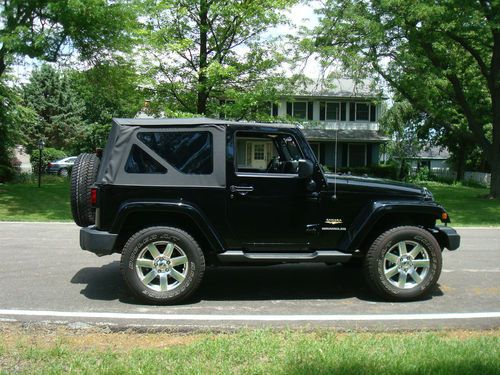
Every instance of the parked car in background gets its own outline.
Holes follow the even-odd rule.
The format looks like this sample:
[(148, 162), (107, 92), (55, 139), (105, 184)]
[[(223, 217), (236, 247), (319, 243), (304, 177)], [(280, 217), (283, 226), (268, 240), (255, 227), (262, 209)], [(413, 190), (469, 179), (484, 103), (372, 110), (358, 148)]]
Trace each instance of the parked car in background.
[(50, 174), (56, 174), (60, 176), (68, 176), (72, 167), (74, 164), (77, 158), (76, 156), (72, 156), (70, 157), (66, 157), (66, 158), (51, 162), (48, 163), (47, 168), (47, 173)]

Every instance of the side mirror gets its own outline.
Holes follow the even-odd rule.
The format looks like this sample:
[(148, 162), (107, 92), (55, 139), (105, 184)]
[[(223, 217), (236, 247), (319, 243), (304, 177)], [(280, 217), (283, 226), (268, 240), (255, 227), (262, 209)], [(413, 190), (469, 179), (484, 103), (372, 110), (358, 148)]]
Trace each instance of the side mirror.
[(298, 177), (302, 179), (304, 179), (312, 177), (314, 170), (314, 164), (310, 160), (300, 159), (298, 162)]

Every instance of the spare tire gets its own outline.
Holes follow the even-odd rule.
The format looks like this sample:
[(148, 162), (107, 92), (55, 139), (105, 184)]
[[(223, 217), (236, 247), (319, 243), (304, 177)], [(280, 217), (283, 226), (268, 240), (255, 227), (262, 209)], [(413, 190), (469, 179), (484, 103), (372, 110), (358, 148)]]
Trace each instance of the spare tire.
[(71, 173), (71, 207), (73, 219), (78, 226), (84, 227), (95, 224), (95, 210), (92, 206), (91, 201), (91, 187), (96, 180), (99, 166), (100, 160), (95, 154), (80, 154), (76, 160)]

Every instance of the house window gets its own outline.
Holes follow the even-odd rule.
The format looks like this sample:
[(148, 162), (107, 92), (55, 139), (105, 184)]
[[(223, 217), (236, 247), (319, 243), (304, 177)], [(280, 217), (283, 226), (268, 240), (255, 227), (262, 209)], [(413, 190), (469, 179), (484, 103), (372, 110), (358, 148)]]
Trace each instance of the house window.
[(347, 167), (361, 167), (366, 166), (367, 162), (367, 149), (366, 144), (348, 144), (348, 154)]
[(313, 120), (313, 102), (301, 101), (296, 101), (294, 102), (287, 102), (287, 115), (295, 118), (301, 120)]
[(346, 115), (345, 113), (346, 109), (346, 103), (332, 102), (320, 102), (320, 121), (345, 121)]
[(355, 103), (356, 107), (356, 121), (368, 121), (369, 119), (369, 109), (370, 105), (365, 103)]
[(350, 121), (367, 121), (376, 122), (376, 107), (374, 104), (364, 103), (350, 103)]

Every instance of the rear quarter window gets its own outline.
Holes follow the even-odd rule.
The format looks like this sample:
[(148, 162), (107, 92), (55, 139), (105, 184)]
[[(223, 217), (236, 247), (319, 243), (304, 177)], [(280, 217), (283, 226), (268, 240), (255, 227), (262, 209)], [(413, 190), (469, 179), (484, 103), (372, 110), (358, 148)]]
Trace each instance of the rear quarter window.
[(140, 132), (136, 135), (138, 139), (157, 154), (169, 164), (181, 173), (195, 175), (204, 175), (213, 173), (213, 137), (211, 133), (207, 131), (180, 131), (178, 132)]

